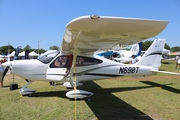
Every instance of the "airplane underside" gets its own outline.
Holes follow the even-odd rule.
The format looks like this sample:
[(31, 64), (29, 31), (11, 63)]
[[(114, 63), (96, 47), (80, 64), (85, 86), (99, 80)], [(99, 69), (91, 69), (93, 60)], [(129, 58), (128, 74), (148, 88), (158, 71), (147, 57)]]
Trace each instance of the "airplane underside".
[[(74, 89), (69, 91), (66, 93), (66, 96), (70, 99), (81, 99), (88, 98), (89, 102), (90, 101), (90, 97), (94, 94), (92, 92), (84, 91), (85, 90), (80, 90), (76, 89), (76, 87), (73, 87), (70, 82), (66, 82), (62, 85), (68, 88), (69, 89)], [(36, 92), (36, 90), (29, 88), (27, 87), (34, 81), (28, 81), (30, 82), (26, 82), (28, 83), (22, 87), (19, 91), (19, 93), (23, 96), (28, 96)], [(82, 85), (84, 84), (80, 83), (77, 83), (76, 85), (77, 87)]]

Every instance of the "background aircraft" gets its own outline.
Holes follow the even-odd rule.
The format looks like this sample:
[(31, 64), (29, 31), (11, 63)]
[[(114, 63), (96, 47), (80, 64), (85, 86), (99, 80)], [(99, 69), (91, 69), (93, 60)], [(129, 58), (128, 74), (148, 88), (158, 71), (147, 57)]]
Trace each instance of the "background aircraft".
[(118, 62), (125, 63), (131, 62), (132, 58), (131, 59), (132, 55), (135, 55), (137, 58), (140, 54), (141, 55), (142, 46), (142, 42), (138, 42), (140, 43), (137, 43), (133, 45), (132, 45), (130, 50), (124, 50), (118, 49), (120, 50), (116, 49), (117, 50), (112, 49), (112, 51), (110, 51), (106, 52), (102, 51), (98, 53), (97, 54), (97, 55), (102, 56), (104, 57)]
[(128, 50), (124, 51), (119, 50), (121, 51), (117, 51), (119, 55), (118, 55), (112, 59), (115, 60), (113, 61), (124, 63), (130, 63), (132, 60), (132, 55), (136, 55), (134, 56), (138, 58), (141, 54), (142, 46), (142, 41), (138, 43), (133, 45), (130, 50), (131, 51), (126, 51)]

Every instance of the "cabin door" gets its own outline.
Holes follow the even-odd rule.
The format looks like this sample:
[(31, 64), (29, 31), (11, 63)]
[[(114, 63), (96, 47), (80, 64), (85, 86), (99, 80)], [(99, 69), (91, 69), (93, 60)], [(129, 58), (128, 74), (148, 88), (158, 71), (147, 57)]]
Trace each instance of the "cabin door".
[(55, 59), (54, 60), (48, 67), (46, 75), (46, 79), (54, 81), (58, 81), (62, 80), (67, 73), (70, 65), (71, 60), (70, 59), (69, 55), (61, 55), (59, 56)]

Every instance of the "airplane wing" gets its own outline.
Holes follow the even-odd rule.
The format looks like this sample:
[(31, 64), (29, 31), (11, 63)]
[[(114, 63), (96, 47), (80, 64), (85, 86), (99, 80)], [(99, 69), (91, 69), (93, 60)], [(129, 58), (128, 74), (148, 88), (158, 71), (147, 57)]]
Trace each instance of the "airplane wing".
[(143, 19), (133, 18), (113, 17), (103, 16), (83, 16), (72, 20), (66, 26), (66, 28), (62, 43), (61, 50), (64, 53), (72, 53), (70, 52), (83, 53), (92, 52), (96, 51), (100, 49), (109, 49), (116, 45), (120, 44), (133, 44), (148, 38), (155, 36), (161, 32), (166, 26), (168, 23), (168, 21), (154, 20)]

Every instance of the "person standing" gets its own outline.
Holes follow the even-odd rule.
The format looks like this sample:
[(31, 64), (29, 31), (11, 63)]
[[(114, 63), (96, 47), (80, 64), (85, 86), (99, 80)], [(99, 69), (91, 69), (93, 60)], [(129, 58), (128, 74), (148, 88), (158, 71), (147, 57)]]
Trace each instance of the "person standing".
[(131, 64), (135, 64), (138, 60), (135, 55), (130, 56), (132, 57), (132, 59)]
[(0, 60), (0, 87), (3, 87), (3, 75), (4, 69), (2, 65), (1, 65), (3, 62), (3, 60)]
[(177, 55), (176, 58), (176, 70), (177, 68), (180, 63), (177, 62), (180, 61), (180, 55)]

